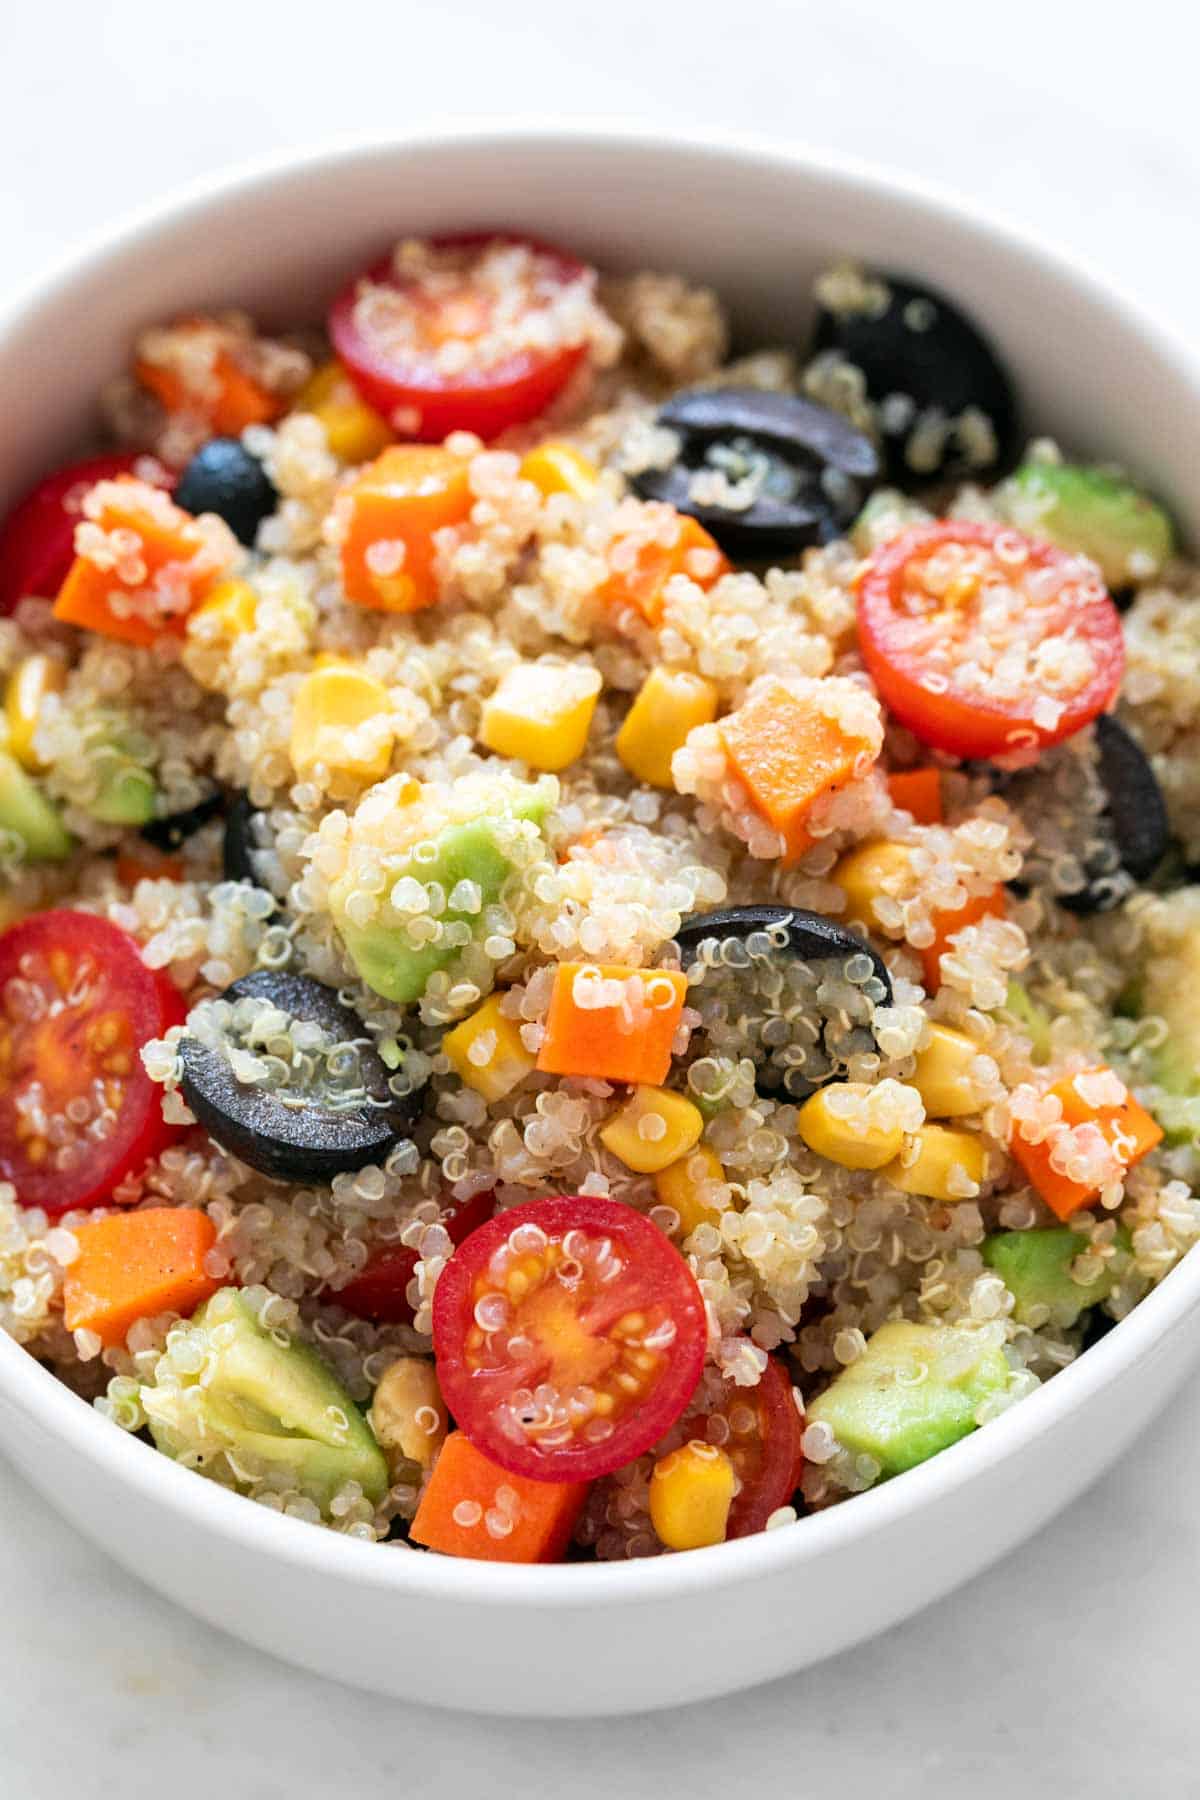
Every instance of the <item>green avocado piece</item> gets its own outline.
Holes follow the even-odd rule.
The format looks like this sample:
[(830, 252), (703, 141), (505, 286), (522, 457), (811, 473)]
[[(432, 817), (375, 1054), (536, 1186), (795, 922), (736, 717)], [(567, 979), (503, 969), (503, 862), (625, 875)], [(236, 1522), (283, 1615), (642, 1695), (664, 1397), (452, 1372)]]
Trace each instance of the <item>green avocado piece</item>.
[(1051, 1055), (1050, 1018), (1034, 1000), (1022, 983), (1010, 979), (1003, 1009), (1018, 1022), (1031, 1041), (1033, 1061), (1040, 1064), (1047, 1061)]
[(154, 819), (157, 813), (158, 789), (153, 775), (129, 750), (117, 736), (108, 742), (97, 746), (93, 753), (96, 781), (95, 793), (86, 805), (87, 813), (99, 822), (117, 826), (140, 827)]
[(261, 1326), (254, 1312), (235, 1288), (219, 1289), (198, 1311), (191, 1322), (207, 1329), (226, 1327), (226, 1341), (211, 1347), (205, 1385), (182, 1388), (184, 1399), (197, 1392), (203, 1396), (197, 1411), (181, 1403), (172, 1385), (143, 1388), (142, 1399), (156, 1445), (171, 1456), (190, 1450), (217, 1447), (236, 1459), (239, 1453), (288, 1475), (323, 1511), (346, 1481), (356, 1480), (372, 1503), (379, 1502), (390, 1483), (386, 1461), (362, 1414), (333, 1373), (309, 1346), (294, 1340), (282, 1342)]
[[(983, 1261), (999, 1275), (1015, 1299), (1014, 1317), (1018, 1323), (1037, 1325), (1049, 1321), (1064, 1328), (1073, 1325), (1084, 1311), (1106, 1298), (1124, 1267), (1124, 1256), (1106, 1264), (1102, 1274), (1088, 1283), (1080, 1283), (1072, 1277), (1072, 1263), (1088, 1247), (1088, 1238), (1065, 1227), (996, 1232), (985, 1239), (982, 1249)], [(1115, 1242), (1126, 1257), (1132, 1247), (1129, 1233), (1119, 1226)]]
[(886, 1477), (910, 1469), (975, 1429), (975, 1412), (983, 1400), (1007, 1386), (1008, 1366), (1002, 1350), (970, 1331), (898, 1321), (879, 1326), (862, 1353), (807, 1409), (808, 1423), (825, 1422), (845, 1449), (875, 1458)]
[(1001, 505), (1015, 524), (1067, 550), (1083, 553), (1098, 563), (1108, 587), (1117, 591), (1158, 575), (1175, 548), (1175, 531), (1168, 512), (1130, 482), (1098, 468), (1033, 459), (1018, 469), (1000, 492)]
[(7, 751), (0, 751), (0, 830), (13, 833), (24, 846), (24, 858), (29, 861), (62, 861), (72, 852), (73, 841), (63, 825), (57, 812), (33, 779)]
[(1200, 1011), (1195, 998), (1200, 989), (1200, 927), (1193, 925), (1171, 946), (1171, 954), (1151, 955), (1143, 972), (1138, 997), (1138, 1010), (1143, 1016), (1162, 1016), (1167, 1026), (1167, 1035), (1154, 1058), (1156, 1081), (1170, 1093), (1189, 1097), (1200, 1091)]
[[(403, 925), (389, 922), (387, 915), (361, 927), (346, 916), (346, 886), (344, 878), (333, 883), (330, 894), (330, 908), (346, 951), (362, 980), (377, 994), (402, 1005), (417, 1001), (423, 993), (431, 975), (452, 961), (459, 947), (435, 945), (412, 948)], [(460, 881), (473, 881), (481, 890), (481, 909), (497, 902), (512, 867), (496, 840), (495, 829), (499, 819), (486, 817), (447, 826), (431, 839), (436, 855), (419, 863), (412, 857), (403, 858), (389, 871), (392, 884), (410, 876), (425, 885), (436, 882), (449, 894)], [(529, 821), (540, 826), (551, 804), (547, 791), (529, 785), (502, 817)], [(479, 916), (448, 908), (438, 916), (443, 922), (463, 922), (473, 934), (479, 927)]]

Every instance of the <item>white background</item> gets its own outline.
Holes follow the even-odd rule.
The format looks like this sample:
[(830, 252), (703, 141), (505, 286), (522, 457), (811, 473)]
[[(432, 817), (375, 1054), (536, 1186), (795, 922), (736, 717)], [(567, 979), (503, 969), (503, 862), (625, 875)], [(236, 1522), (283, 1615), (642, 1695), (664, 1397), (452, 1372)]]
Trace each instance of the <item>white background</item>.
[[(1196, 78), (1200, 33), (1187, 1), (963, 0), (792, 0), (341, 0), (324, 8), (308, 0), (13, 1), (0, 9), (0, 279), (11, 285), (120, 213), (227, 162), (326, 136), (486, 114), (597, 113), (645, 123), (739, 126), (831, 146), (948, 183), (1086, 256), (1182, 332), (1193, 327), (1198, 274)], [(803, 1676), (709, 1707), (622, 1722), (546, 1725), (440, 1716), (327, 1685), (255, 1655), (160, 1602), (72, 1533), (0, 1461), (0, 1795), (5, 1800), (99, 1800), (115, 1794), (254, 1800), (341, 1794), (592, 1796), (885, 1794), (889, 1800), (1061, 1795), (1171, 1799), (1200, 1792), (1193, 1723), (1200, 1644), (1200, 1446), (1194, 1392), (1070, 1515), (965, 1591), (873, 1644)]]

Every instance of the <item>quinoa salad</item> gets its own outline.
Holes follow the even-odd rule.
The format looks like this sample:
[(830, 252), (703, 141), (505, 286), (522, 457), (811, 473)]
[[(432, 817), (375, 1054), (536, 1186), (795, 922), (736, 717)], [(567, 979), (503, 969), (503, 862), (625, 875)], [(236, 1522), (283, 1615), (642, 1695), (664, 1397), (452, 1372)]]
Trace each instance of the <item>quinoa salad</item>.
[(143, 327), (103, 398), (104, 438), (43, 477), (0, 526), (0, 1326), (108, 1420), (204, 1478), (295, 1519), (402, 1550), (525, 1564), (654, 1556), (780, 1528), (902, 1473), (994, 1421), (1119, 1322), (1200, 1237), (1200, 1025), (1200, 583), (1162, 499), (1082, 446), (1026, 436), (1015, 378), (974, 320), (941, 291), (847, 261), (822, 272), (785, 345), (734, 345), (720, 296), (669, 272), (607, 276), (565, 250), (512, 234), (405, 239), (347, 280), (322, 323), (200, 313)]

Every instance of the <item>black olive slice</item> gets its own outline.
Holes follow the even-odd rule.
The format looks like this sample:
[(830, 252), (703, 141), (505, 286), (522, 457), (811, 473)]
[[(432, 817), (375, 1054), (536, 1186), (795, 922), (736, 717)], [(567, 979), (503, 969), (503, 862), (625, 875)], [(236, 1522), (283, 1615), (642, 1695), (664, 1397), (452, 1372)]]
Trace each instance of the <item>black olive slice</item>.
[(184, 842), (221, 813), (225, 804), (224, 796), (220, 788), (215, 790), (191, 807), (154, 821), (142, 827), (140, 835), (154, 847), (165, 852), (177, 850)]
[[(397, 1099), (389, 1090), (389, 1074), (357, 1015), (340, 1001), (334, 990), (306, 976), (258, 970), (236, 982), (219, 997), (232, 1005), (250, 996), (270, 1002), (295, 1019), (319, 1026), (335, 1044), (356, 1044), (358, 1081), (368, 1097), (359, 1104), (337, 1103), (322, 1099), (320, 1084), (274, 1087), (238, 1080), (227, 1052), (186, 1032), (180, 1042), (182, 1069), (179, 1090), (198, 1121), (216, 1142), (258, 1172), (278, 1180), (327, 1184), (339, 1173), (383, 1162), (394, 1146), (410, 1131), (424, 1104), (421, 1091)], [(331, 1081), (327, 1092), (332, 1096), (338, 1085)]]
[[(1105, 796), (1105, 809), (1100, 821), (1110, 834), (1119, 869), (1135, 882), (1146, 881), (1166, 855), (1169, 845), (1169, 827), (1164, 797), (1148, 757), (1127, 729), (1111, 715), (1102, 715), (1096, 720), (1097, 770)], [(1118, 880), (1107, 856), (1086, 866), (1088, 881), (1083, 890), (1060, 896), (1060, 905), (1077, 914), (1087, 914), (1111, 909), (1126, 897), (1129, 883)]]
[(887, 273), (868, 271), (855, 283), (851, 276), (844, 304), (822, 305), (816, 322), (814, 360), (806, 373), (805, 386), (820, 397), (833, 399), (840, 363), (857, 372), (858, 398), (870, 403), (891, 480), (908, 487), (922, 482), (980, 475), (1012, 461), (1018, 442), (1018, 409), (1012, 383), (991, 343), (961, 309), (936, 291)]
[(252, 547), (260, 522), (274, 512), (280, 496), (259, 460), (236, 438), (216, 437), (207, 441), (184, 468), (173, 497), (179, 506), (193, 515), (212, 512), (224, 519), (241, 543)]
[(257, 871), (254, 858), (262, 851), (255, 830), (255, 822), (260, 816), (245, 792), (239, 792), (233, 797), (226, 811), (223, 845), (223, 872), (225, 880), (249, 882), (257, 886), (264, 885)]
[(893, 996), (890, 974), (881, 956), (866, 940), (844, 926), (814, 913), (777, 904), (757, 904), (715, 910), (688, 918), (675, 935), (684, 969), (692, 965), (701, 943), (712, 938), (741, 937), (780, 926), (786, 928), (789, 949), (797, 959), (812, 963), (865, 954), (871, 959), (875, 974), (885, 989), (885, 998), (878, 1003), (890, 1006)]
[[(679, 434), (680, 454), (669, 467), (641, 470), (630, 479), (641, 498), (664, 501), (695, 518), (731, 553), (751, 560), (828, 541), (844, 532), (862, 507), (865, 486), (878, 475), (878, 456), (872, 443), (840, 415), (794, 395), (747, 388), (693, 390), (674, 397), (659, 413), (658, 422)], [(723, 474), (732, 484), (749, 483), (754, 495), (747, 506), (734, 507), (693, 497), (694, 478), (706, 472)]]

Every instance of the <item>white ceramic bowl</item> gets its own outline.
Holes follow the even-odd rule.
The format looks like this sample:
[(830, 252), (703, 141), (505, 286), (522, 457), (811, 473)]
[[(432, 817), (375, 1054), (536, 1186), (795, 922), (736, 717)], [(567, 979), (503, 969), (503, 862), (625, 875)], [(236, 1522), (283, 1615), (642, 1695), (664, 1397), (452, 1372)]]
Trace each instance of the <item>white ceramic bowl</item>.
[[(571, 1715), (652, 1708), (729, 1691), (808, 1664), (883, 1628), (947, 1592), (1023, 1540), (1116, 1458), (1185, 1376), (1200, 1348), (1200, 1256), (1194, 1253), (1110, 1336), (1005, 1417), (906, 1475), (796, 1526), (689, 1555), (621, 1566), (499, 1567), (367, 1546), (278, 1517), (188, 1473), (111, 1426), (0, 1336), (0, 1445), (74, 1524), (147, 1582), (208, 1620), (316, 1672), (400, 1696), (483, 1711)], [(1083, 451), (1119, 457), (1167, 495), (1195, 538), (1200, 457), (1200, 367), (1098, 283), (1025, 240), (910, 186), (781, 147), (547, 126), (467, 132), (336, 150), (225, 178), (108, 235), (42, 283), (0, 321), (0, 500), (73, 448), (92, 417), (98, 384), (122, 364), (135, 327), (211, 303), (238, 303), (279, 321), (315, 317), (338, 282), (398, 232), (497, 225), (524, 227), (613, 267), (679, 269), (716, 285), (751, 340), (801, 340), (811, 276), (830, 255), (850, 253), (942, 284), (993, 332), (1024, 389), (1030, 419)]]

